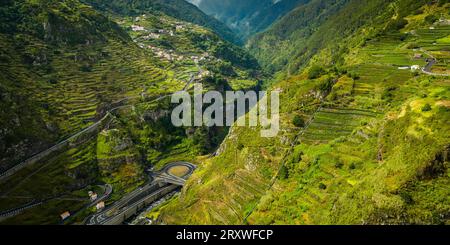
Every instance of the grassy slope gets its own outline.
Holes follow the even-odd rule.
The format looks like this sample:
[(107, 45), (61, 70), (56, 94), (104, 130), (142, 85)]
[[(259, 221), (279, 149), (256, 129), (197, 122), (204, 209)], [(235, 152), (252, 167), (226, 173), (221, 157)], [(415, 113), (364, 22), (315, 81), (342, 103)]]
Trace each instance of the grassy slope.
[[(249, 213), (247, 222), (253, 224), (364, 224), (408, 223), (431, 224), (448, 223), (450, 208), (448, 185), (450, 177), (448, 169), (449, 126), (449, 80), (398, 70), (398, 66), (417, 64), (423, 65), (424, 61), (412, 59), (415, 52), (412, 47), (419, 43), (423, 49), (440, 55), (440, 66), (445, 65), (449, 56), (449, 44), (433, 45), (429, 38), (441, 40), (450, 34), (447, 26), (437, 26), (431, 31), (424, 17), (430, 14), (444, 14), (448, 20), (448, 6), (431, 5), (403, 16), (410, 22), (403, 30), (385, 32), (386, 22), (356, 28), (352, 35), (338, 43), (345, 52), (338, 58), (342, 59), (338, 69), (331, 67), (314, 79), (309, 79), (307, 71), (277, 83), (272, 88), (282, 88), (282, 133), (276, 138), (270, 140), (257, 137), (259, 131), (246, 128), (234, 128), (224, 143), (221, 153), (218, 157), (206, 160), (188, 183), (181, 196), (158, 212), (161, 222), (180, 224), (241, 224)], [(335, 45), (328, 43), (311, 59), (311, 64), (328, 67)], [(305, 129), (295, 128), (291, 123), (295, 114), (310, 122)], [(300, 136), (289, 152), (289, 139), (293, 140), (295, 135)], [(416, 34), (404, 36), (400, 33), (413, 30)], [(332, 89), (326, 93), (327, 84), (332, 84)], [(277, 181), (272, 181), (278, 169)], [(320, 104), (322, 109), (316, 112)], [(394, 10), (397, 5), (390, 5)]]

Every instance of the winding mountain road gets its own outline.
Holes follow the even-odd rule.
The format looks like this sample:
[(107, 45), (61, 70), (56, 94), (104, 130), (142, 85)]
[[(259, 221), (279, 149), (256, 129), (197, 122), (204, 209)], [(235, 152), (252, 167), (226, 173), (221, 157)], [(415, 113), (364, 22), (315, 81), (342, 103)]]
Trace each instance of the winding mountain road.
[[(83, 134), (97, 130), (107, 119), (113, 116), (113, 113), (121, 109), (133, 106), (131, 105), (124, 104), (131, 100), (139, 98), (137, 95), (133, 97), (128, 97), (112, 103), (114, 107), (107, 111), (105, 115), (101, 119), (90, 126), (80, 131), (51, 147), (37, 154), (1, 173), (0, 174), (0, 182), (6, 179), (22, 169), (39, 161), (56, 151), (60, 150), (74, 140), (75, 140)], [(61, 197), (53, 197), (43, 200), (34, 200), (27, 204), (17, 207), (8, 210), (0, 213), (0, 221), (18, 215), (28, 209), (42, 205), (52, 200), (57, 199)], [(174, 176), (167, 172), (167, 173), (159, 175), (158, 183), (168, 183), (180, 186), (184, 185), (185, 179)], [(94, 202), (89, 204), (88, 207), (91, 207), (102, 201), (107, 199), (112, 194), (112, 186), (107, 184), (105, 187), (105, 193)], [(198, 76), (202, 73), (202, 69), (198, 66), (199, 70), (196, 74), (192, 74), (189, 80), (181, 91), (186, 91)], [(166, 95), (162, 95), (154, 99), (146, 102), (149, 103), (157, 102), (169, 97), (170, 93)], [(17, 186), (31, 177), (42, 169), (42, 167), (31, 173), (16, 185)], [(193, 164), (187, 163), (179, 163), (184, 166), (189, 166), (190, 170), (188, 174), (191, 175), (195, 168)], [(176, 166), (178, 163), (171, 163), (164, 168), (160, 173), (167, 171), (172, 166)], [(155, 196), (165, 191), (165, 189), (152, 194)], [(6, 195), (15, 188), (13, 186)], [(139, 194), (143, 191), (137, 190)], [(174, 188), (166, 188), (166, 190)]]
[[(64, 194), (59, 196), (55, 197), (48, 198), (43, 200), (34, 200), (29, 203), (22, 206), (10, 209), (6, 211), (0, 213), (0, 221), (16, 216), (27, 210), (44, 204), (49, 202), (53, 200), (83, 200), (85, 199), (75, 198), (63, 198)], [(112, 193), (113, 189), (111, 185), (107, 184), (103, 186), (105, 191), (102, 196), (89, 204), (86, 208), (94, 206), (100, 202), (106, 200)]]
[[(39, 161), (53, 153), (67, 146), (70, 142), (75, 140), (83, 134), (95, 131), (108, 119), (110, 118), (113, 113), (121, 109), (133, 106), (124, 104), (133, 99), (139, 98), (137, 95), (132, 97), (127, 97), (111, 104), (116, 105), (116, 106), (107, 111), (105, 115), (101, 119), (90, 126), (61, 141), (53, 146), (41, 152), (36, 154), (16, 165), (5, 171), (0, 174), (0, 182), (6, 179), (22, 169), (35, 163)], [(202, 69), (198, 66), (199, 70), (197, 74), (192, 74), (189, 80), (185, 86), (182, 91), (186, 91), (193, 82), (197, 76), (198, 76), (202, 73)], [(151, 103), (160, 101), (172, 95), (168, 94), (166, 95), (162, 95), (155, 99), (146, 102)]]
[[(154, 173), (149, 173), (152, 180), (150, 183), (143, 186), (130, 193), (106, 209), (88, 218), (86, 222), (87, 225), (115, 225), (120, 224), (131, 217), (136, 214), (146, 206), (154, 202), (184, 185), (186, 180), (192, 175), (196, 168), (194, 164), (187, 162), (175, 162), (166, 165), (162, 170)], [(170, 170), (179, 167), (187, 167), (189, 170), (180, 177), (173, 175)]]
[(437, 60), (433, 55), (422, 49), (419, 50), (430, 57), (431, 58), (427, 61), (427, 65), (421, 69), (421, 72), (425, 74), (435, 76), (439, 76), (450, 77), (450, 74), (446, 74), (434, 73), (431, 71), (433, 64), (434, 66), (437, 62)]

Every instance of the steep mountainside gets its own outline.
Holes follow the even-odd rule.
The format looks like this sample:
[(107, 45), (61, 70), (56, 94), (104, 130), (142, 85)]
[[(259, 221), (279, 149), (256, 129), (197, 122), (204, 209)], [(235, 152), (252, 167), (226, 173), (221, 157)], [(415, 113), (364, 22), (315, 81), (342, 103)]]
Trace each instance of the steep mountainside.
[[(117, 186), (134, 186), (143, 182), (143, 174), (136, 148), (126, 144), (129, 156), (127, 162), (105, 169), (103, 177), (100, 173), (96, 154), (95, 129), (96, 121), (108, 124), (105, 111), (121, 104), (124, 99), (138, 97), (140, 93), (145, 92), (150, 96), (154, 96), (168, 89), (163, 87), (168, 75), (164, 69), (166, 64), (153, 57), (150, 52), (142, 51), (122, 28), (90, 7), (73, 0), (65, 1), (8, 1), (0, 6), (2, 22), (0, 35), (2, 50), (0, 83), (1, 87), (1, 114), (2, 134), (0, 138), (1, 152), (1, 173), (47, 149), (54, 149), (51, 156), (41, 159), (33, 165), (25, 167), (7, 180), (2, 180), (0, 206), (3, 211), (41, 200), (49, 202), (18, 218), (18, 223), (37, 224), (58, 223), (58, 213), (83, 208), (88, 200), (80, 199), (80, 195), (96, 184), (105, 176), (124, 175), (128, 178), (116, 180)], [(94, 128), (68, 141), (62, 141), (88, 127)], [(173, 80), (172, 87), (180, 86), (181, 82)], [(62, 142), (59, 146), (53, 147), (57, 142)], [(118, 189), (119, 196), (123, 190)]]
[(264, 30), (280, 17), (284, 15), (299, 5), (307, 2), (310, 0), (283, 0), (279, 1), (267, 0), (248, 0), (244, 1), (234, 0), (199, 0), (201, 1), (190, 0), (190, 2), (194, 3), (202, 10), (206, 13), (215, 17), (228, 25), (228, 26), (242, 35), (242, 39), (244, 40), (251, 35)]
[[(2, 91), (1, 110), (2, 121), (1, 164), (2, 169), (64, 137), (96, 119), (97, 113), (105, 103), (120, 99), (128, 93), (141, 90), (144, 76), (133, 78), (126, 76), (127, 72), (162, 74), (159, 62), (148, 58), (136, 49), (130, 37), (116, 24), (86, 6), (74, 1), (8, 1), (0, 7), (2, 21), (1, 30), (2, 60), (1, 86)], [(124, 63), (124, 52), (133, 57), (130, 63)], [(112, 67), (121, 65), (123, 71), (113, 71)], [(155, 82), (160, 78), (155, 77)]]
[(215, 157), (204, 160), (179, 197), (151, 213), (150, 217), (159, 217), (159, 222), (173, 224), (367, 224), (449, 224), (450, 210), (449, 188), (450, 104), (449, 60), (450, 56), (450, 21), (449, 4), (444, 1), (431, 1), (402, 0), (396, 1), (315, 1), (294, 11), (256, 39), (252, 46), (254, 51), (267, 67), (273, 66), (271, 59), (285, 59), (272, 69), (286, 69), (292, 76), (281, 76), (273, 82), (271, 89), (281, 91), (281, 132), (276, 138), (260, 138), (258, 128), (233, 127)]
[(289, 72), (295, 74), (303, 66), (318, 52), (334, 43), (332, 59), (337, 63), (341, 53), (346, 51), (338, 46), (342, 39), (356, 32), (363, 26), (367, 26), (366, 33), (377, 31), (382, 26), (386, 26), (385, 30), (390, 30), (401, 29), (405, 23), (404, 17), (429, 1), (417, 1), (407, 2), (401, 1), (392, 4), (392, 1), (380, 0), (369, 1), (363, 5), (360, 1), (354, 0), (338, 0), (328, 1), (314, 0), (307, 4), (299, 7), (284, 17), (267, 31), (256, 36), (249, 42), (248, 46), (265, 67), (271, 71), (277, 71), (283, 68)]
[(201, 11), (195, 6), (183, 0), (84, 0), (82, 1), (102, 10), (111, 10), (117, 13), (134, 16), (147, 12), (152, 12), (159, 11), (167, 15), (178, 19), (196, 24), (209, 28), (218, 34), (223, 38), (234, 43), (239, 43), (238, 39), (234, 33), (225, 25), (219, 21), (207, 15)]
[[(190, 91), (193, 81), (203, 82), (206, 89), (222, 90), (231, 88), (248, 89), (257, 87), (260, 81), (257, 62), (242, 49), (222, 39), (210, 30), (195, 24), (170, 17), (158, 11), (152, 11), (136, 16), (111, 14), (109, 18), (77, 0), (53, 1), (6, 1), (0, 8), (0, 71), (0, 123), (0, 170), (1, 186), (0, 213), (38, 202), (43, 203), (5, 221), (1, 216), (0, 221), (10, 224), (54, 224), (59, 222), (59, 214), (69, 210), (73, 215), (66, 223), (80, 222), (94, 210), (88, 208), (89, 201), (85, 193), (93, 189), (103, 189), (96, 185), (110, 184), (114, 191), (108, 202), (114, 202), (148, 180), (144, 170), (155, 166), (158, 168), (173, 160), (189, 160), (214, 149), (226, 133), (227, 128), (176, 128), (170, 126), (170, 105), (167, 95), (185, 89)], [(5, 171), (15, 166), (21, 166), (12, 176), (4, 178)]]

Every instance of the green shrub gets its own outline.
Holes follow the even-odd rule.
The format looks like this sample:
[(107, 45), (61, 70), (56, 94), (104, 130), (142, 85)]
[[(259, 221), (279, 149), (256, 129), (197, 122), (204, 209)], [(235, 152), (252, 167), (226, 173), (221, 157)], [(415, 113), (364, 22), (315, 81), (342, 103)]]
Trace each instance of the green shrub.
[(321, 76), (325, 71), (322, 67), (315, 65), (316, 66), (312, 66), (309, 71), (308, 75), (308, 79), (315, 79)]
[(382, 94), (381, 98), (384, 100), (388, 101), (388, 102), (392, 101), (393, 97), (393, 92), (398, 89), (397, 88), (396, 86), (387, 86), (389, 87), (385, 88)]
[(432, 24), (436, 22), (439, 18), (434, 15), (427, 15), (429, 16), (425, 17), (425, 21), (430, 24)]
[(427, 103), (428, 104), (425, 104), (422, 108), (422, 112), (427, 112), (432, 110), (432, 109), (431, 105)]
[(340, 161), (337, 161), (335, 164), (335, 168), (340, 169), (342, 168), (344, 164)]
[(323, 190), (327, 189), (327, 186), (325, 184), (321, 183), (319, 185), (319, 189)]
[(294, 126), (297, 127), (304, 127), (305, 125), (305, 121), (304, 123), (303, 117), (302, 119), (299, 115), (295, 115), (293, 121)]
[(283, 180), (288, 179), (289, 177), (289, 172), (286, 166), (284, 165), (283, 165), (280, 170), (279, 178)]
[(420, 48), (420, 45), (417, 43), (410, 43), (406, 46), (408, 50), (409, 49), (416, 49)]
[(410, 205), (414, 204), (414, 201), (411, 195), (405, 192), (401, 192), (399, 195), (406, 204)]
[(302, 162), (303, 152), (298, 149), (295, 149), (293, 155), (292, 153), (291, 163), (297, 164), (297, 162), (298, 164), (301, 160)]
[(88, 65), (84, 65), (80, 67), (80, 71), (85, 72), (91, 72), (92, 70), (92, 66)]
[(414, 15), (419, 15), (424, 13), (425, 12), (421, 9), (417, 9), (414, 13)]
[(388, 27), (388, 30), (391, 30), (396, 31), (401, 29), (405, 27), (408, 23), (408, 21), (407, 20), (403, 18), (398, 18), (400, 19), (397, 19), (390, 23)]
[(356, 73), (349, 73), (349, 77), (353, 79), (354, 80), (359, 80), (360, 78), (360, 76)]
[(237, 148), (240, 152), (243, 148), (244, 150), (244, 144), (240, 142), (239, 142), (237, 146)]
[(331, 91), (334, 85), (336, 80), (333, 78), (330, 77), (324, 80), (319, 84), (318, 89), (323, 92), (325, 92), (327, 93)]
[(49, 83), (53, 85), (58, 83), (57, 79), (55, 78), (51, 78), (48, 80), (48, 84)]

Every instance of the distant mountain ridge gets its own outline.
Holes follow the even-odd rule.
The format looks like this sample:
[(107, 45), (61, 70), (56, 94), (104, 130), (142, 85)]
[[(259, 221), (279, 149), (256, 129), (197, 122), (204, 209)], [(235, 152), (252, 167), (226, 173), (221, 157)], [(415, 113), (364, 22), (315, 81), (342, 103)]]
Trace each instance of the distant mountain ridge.
[(251, 35), (264, 30), (270, 26), (275, 21), (299, 5), (309, 2), (309, 0), (248, 0), (244, 1), (234, 0), (187, 0), (195, 4), (204, 12), (215, 17), (229, 26), (230, 28), (239, 33), (244, 40)]

